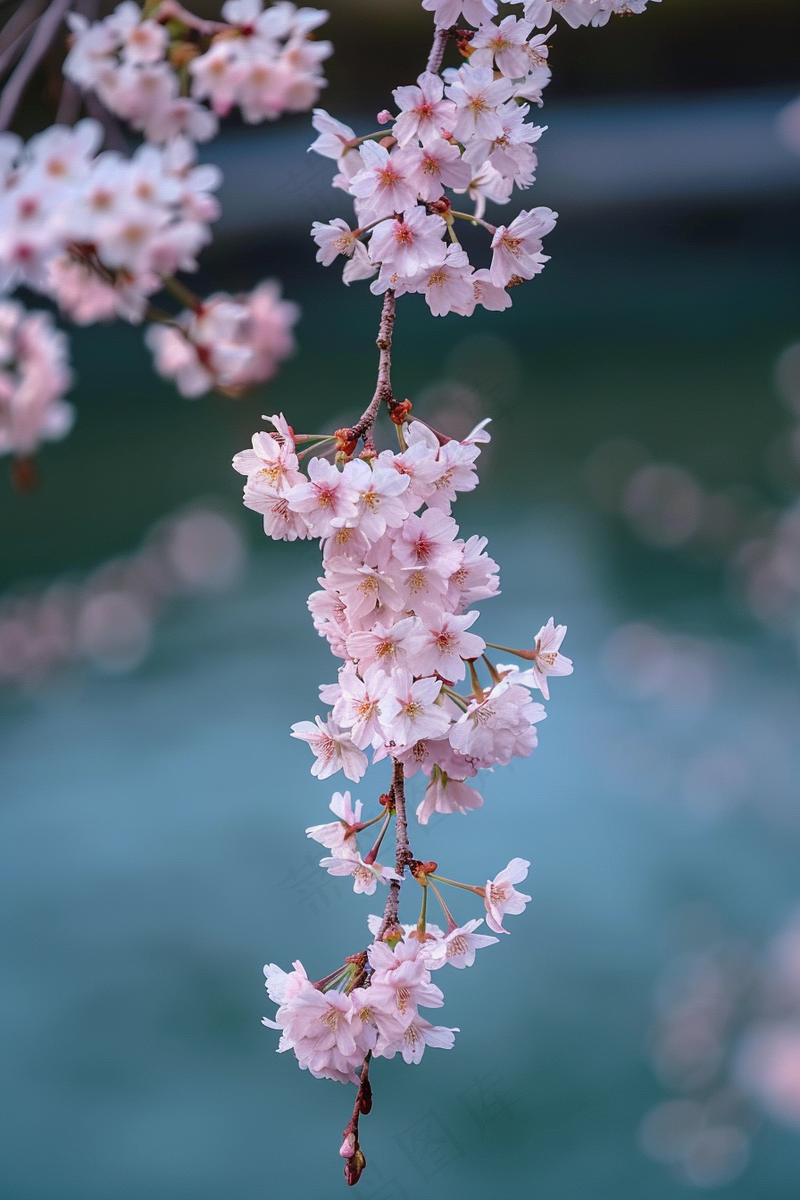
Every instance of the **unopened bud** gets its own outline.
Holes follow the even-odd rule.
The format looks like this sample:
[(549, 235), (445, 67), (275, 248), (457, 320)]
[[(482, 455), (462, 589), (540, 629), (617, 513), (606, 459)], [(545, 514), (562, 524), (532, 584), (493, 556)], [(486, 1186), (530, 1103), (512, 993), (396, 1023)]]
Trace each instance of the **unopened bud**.
[(342, 1145), (339, 1152), (340, 1156), (346, 1159), (351, 1158), (355, 1152), (356, 1148), (356, 1139), (354, 1131), (348, 1131), (345, 1135)]
[(352, 430), (348, 428), (342, 428), (335, 431), (336, 444), (337, 455), (341, 454), (349, 458), (356, 450), (358, 443), (358, 438), (352, 436)]
[(413, 407), (412, 403), (407, 398), (403, 401), (393, 401), (390, 406), (389, 413), (391, 420), (397, 425), (402, 425), (407, 418)]
[(403, 929), (396, 923), (387, 929), (383, 936), (382, 941), (389, 945), (393, 950), (399, 942), (403, 939)]
[(450, 200), (445, 196), (434, 201), (430, 202), (427, 206), (430, 213), (444, 216), (450, 212), (452, 207)]
[(349, 1187), (355, 1185), (358, 1181), (366, 1166), (366, 1158), (358, 1147), (354, 1154), (345, 1161), (344, 1171), (345, 1179)]
[(393, 120), (393, 115), (386, 109), (382, 109), (377, 115), (378, 124), (385, 125), (389, 123)]

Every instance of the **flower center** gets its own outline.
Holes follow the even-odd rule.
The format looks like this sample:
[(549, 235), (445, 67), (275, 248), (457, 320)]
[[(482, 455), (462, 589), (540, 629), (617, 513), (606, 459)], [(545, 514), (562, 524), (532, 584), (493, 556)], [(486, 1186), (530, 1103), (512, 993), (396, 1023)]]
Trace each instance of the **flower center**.
[(448, 957), (457, 957), (466, 953), (469, 948), (467, 939), (464, 934), (459, 934), (452, 939), (448, 944), (446, 953)]

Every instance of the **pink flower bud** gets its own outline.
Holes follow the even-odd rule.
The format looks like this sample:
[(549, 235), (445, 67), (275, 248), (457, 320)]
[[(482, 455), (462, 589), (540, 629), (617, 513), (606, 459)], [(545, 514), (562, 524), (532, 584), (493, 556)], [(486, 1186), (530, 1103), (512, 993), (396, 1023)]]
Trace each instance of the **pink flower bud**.
[(380, 125), (385, 125), (389, 123), (393, 120), (392, 114), (388, 110), (384, 109), (377, 114), (377, 120)]
[(340, 1156), (346, 1159), (351, 1158), (355, 1152), (356, 1144), (355, 1136), (354, 1132), (349, 1131), (345, 1136), (339, 1152)]

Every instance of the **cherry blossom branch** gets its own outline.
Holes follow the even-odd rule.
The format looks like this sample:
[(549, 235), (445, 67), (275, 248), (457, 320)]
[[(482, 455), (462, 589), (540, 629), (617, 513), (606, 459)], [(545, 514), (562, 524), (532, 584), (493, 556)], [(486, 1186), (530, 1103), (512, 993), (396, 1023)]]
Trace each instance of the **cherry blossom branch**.
[[(74, 125), (78, 119), (84, 104), (84, 97), (82, 91), (74, 81), (64, 77), (54, 124)], [(73, 11), (83, 17), (88, 21), (93, 21), (97, 18), (98, 0), (76, 0), (73, 6)], [(125, 148), (124, 136), (119, 130), (122, 141), (122, 146), (111, 146), (107, 135), (106, 141), (109, 148)]]
[(455, 31), (449, 28), (436, 29), (433, 42), (426, 66), (427, 73), (435, 74), (439, 72), (441, 68), (448, 40)]
[(175, 277), (170, 275), (163, 275), (161, 280), (165, 290), (187, 308), (197, 312), (202, 306), (202, 301), (195, 293)]
[(46, 6), (44, 0), (24, 0), (11, 15), (8, 19), (0, 32), (0, 54), (4, 56), (11, 46), (17, 44), (22, 34), (31, 35), (42, 11)]
[(395, 294), (392, 289), (388, 289), (384, 296), (378, 335), (376, 343), (379, 349), (379, 362), (376, 389), (368, 406), (357, 422), (352, 426), (338, 430), (336, 435), (343, 449), (350, 453), (354, 450), (358, 441), (363, 437), (368, 444), (368, 448), (372, 446), (371, 432), (382, 402), (386, 403), (391, 413), (394, 401), (391, 382), (391, 356), (396, 309)]
[(67, 11), (71, 7), (73, 0), (52, 0), (51, 4), (39, 19), (34, 33), (26, 50), (0, 94), (0, 131), (6, 131), (10, 125), (23, 94), (33, 74), (47, 52)]
[[(396, 846), (395, 869), (399, 876), (404, 877), (406, 868), (413, 857), (409, 847), (404, 784), (404, 768), (402, 763), (393, 758), (393, 771), (391, 791), (396, 817)], [(399, 904), (402, 880), (392, 880), (389, 884), (389, 891), (380, 928), (375, 941), (381, 941), (388, 930), (398, 925)]]
[(177, 20), (187, 27), (206, 36), (211, 37), (218, 33), (230, 30), (230, 26), (225, 23), (203, 19), (192, 13), (176, 0), (162, 0), (154, 5), (146, 6), (145, 15), (164, 24), (170, 20)]
[(21, 54), (33, 35), (39, 18), (36, 17), (25, 27), (4, 45), (0, 52), (0, 78), (10, 69)]
[(103, 145), (105, 149), (115, 150), (124, 153), (128, 150), (128, 144), (123, 128), (115, 116), (100, 101), (93, 91), (85, 91), (83, 95), (83, 104), (88, 115), (100, 123), (103, 128), (104, 134)]

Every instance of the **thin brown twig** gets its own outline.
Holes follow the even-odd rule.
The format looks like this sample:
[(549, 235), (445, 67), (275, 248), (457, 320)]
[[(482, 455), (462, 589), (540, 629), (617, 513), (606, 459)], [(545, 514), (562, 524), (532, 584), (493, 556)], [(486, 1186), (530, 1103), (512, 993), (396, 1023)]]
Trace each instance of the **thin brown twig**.
[[(78, 119), (84, 104), (84, 97), (80, 88), (73, 82), (65, 77), (63, 82), (54, 124), (74, 125)], [(98, 0), (75, 0), (73, 7), (75, 13), (80, 15), (89, 21), (93, 21), (97, 18)]]
[(393, 773), (391, 791), (396, 817), (396, 842), (395, 871), (402, 879), (391, 881), (380, 928), (375, 941), (382, 940), (388, 931), (398, 926), (399, 903), (403, 877), (407, 866), (413, 857), (409, 848), (404, 782), (404, 768), (402, 763), (393, 758)]
[(103, 144), (104, 149), (115, 150), (126, 154), (128, 150), (128, 142), (122, 126), (115, 116), (103, 105), (95, 93), (87, 90), (83, 95), (83, 102), (89, 116), (96, 120), (102, 125), (104, 133)]
[(66, 13), (72, 4), (72, 0), (52, 0), (51, 4), (39, 19), (34, 33), (26, 50), (0, 94), (0, 132), (8, 129), (25, 90), (34, 72), (46, 54), (56, 35)]
[(153, 7), (148, 6), (146, 13), (149, 18), (164, 23), (169, 20), (176, 20), (190, 28), (206, 36), (213, 36), (218, 33), (231, 30), (231, 26), (225, 23), (201, 18), (192, 13), (176, 0), (162, 0), (162, 2)]
[(0, 32), (0, 54), (4, 54), (19, 38), (22, 33), (32, 34), (34, 26), (46, 4), (45, 0), (24, 0), (11, 15)]
[(448, 28), (436, 29), (433, 42), (426, 66), (426, 72), (435, 74), (440, 71), (447, 43), (452, 31)]
[(376, 388), (370, 403), (356, 423), (352, 426), (338, 431), (339, 440), (344, 443), (356, 443), (364, 436), (368, 446), (372, 443), (372, 429), (382, 402), (389, 406), (393, 399), (391, 380), (391, 356), (396, 309), (395, 294), (392, 289), (388, 289), (384, 296), (378, 335), (376, 343), (379, 349), (379, 362)]
[(83, 106), (83, 95), (79, 87), (70, 80), (65, 78), (62, 83), (54, 124), (71, 126), (78, 120)]
[(24, 50), (34, 33), (39, 18), (37, 17), (0, 51), (0, 79), (4, 76), (13, 66)]

